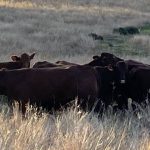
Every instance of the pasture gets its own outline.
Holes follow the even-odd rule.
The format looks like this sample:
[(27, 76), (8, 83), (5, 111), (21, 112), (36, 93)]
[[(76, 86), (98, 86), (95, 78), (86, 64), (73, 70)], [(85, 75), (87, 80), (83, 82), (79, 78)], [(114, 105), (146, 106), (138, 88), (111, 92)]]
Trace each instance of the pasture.
[[(150, 0), (133, 0), (132, 2), (129, 0), (73, 0), (13, 0), (0, 0), (0, 62), (9, 61), (11, 55), (18, 55), (25, 52), (30, 53), (36, 52), (35, 58), (33, 59), (32, 64), (35, 62), (45, 60), (52, 62), (60, 60), (64, 60), (76, 63), (84, 64), (91, 60), (93, 55), (100, 55), (101, 52), (109, 52), (126, 59), (131, 58), (146, 63), (150, 64), (150, 4)], [(112, 113), (111, 107), (103, 113), (102, 117), (98, 119), (98, 115), (93, 113), (83, 112), (76, 105), (60, 112), (55, 112), (52, 116), (43, 111), (39, 118), (36, 112), (36, 108), (28, 108), (27, 119), (23, 120), (18, 110), (17, 104), (14, 109), (14, 115), (11, 119), (7, 113), (7, 104), (2, 102), (1, 106), (0, 121), (0, 149), (35, 150), (72, 150), (124, 150), (128, 149), (133, 150), (150, 150), (150, 139), (149, 134), (150, 128), (149, 124), (150, 110), (150, 106), (148, 103), (146, 107), (137, 105), (137, 107), (140, 111), (136, 116), (131, 107), (124, 115), (120, 112)], [(118, 33), (113, 33), (113, 28), (132, 26), (140, 28), (140, 34), (132, 35), (121, 35)], [(88, 34), (93, 33), (103, 36), (104, 40), (94, 40)], [(3, 102), (6, 97), (1, 97)]]

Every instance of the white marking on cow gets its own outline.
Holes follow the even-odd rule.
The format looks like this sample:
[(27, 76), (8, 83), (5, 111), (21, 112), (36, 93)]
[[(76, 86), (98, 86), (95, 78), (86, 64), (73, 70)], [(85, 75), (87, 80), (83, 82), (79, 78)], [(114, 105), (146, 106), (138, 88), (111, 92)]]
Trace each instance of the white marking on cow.
[(125, 83), (125, 80), (122, 80), (120, 81), (122, 85), (123, 84)]

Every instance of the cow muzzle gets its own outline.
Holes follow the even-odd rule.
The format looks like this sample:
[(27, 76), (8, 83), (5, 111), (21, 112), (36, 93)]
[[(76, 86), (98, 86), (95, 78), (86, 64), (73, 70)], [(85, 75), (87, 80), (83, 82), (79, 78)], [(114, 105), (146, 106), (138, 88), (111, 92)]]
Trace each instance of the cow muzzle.
[(121, 85), (122, 84), (125, 84), (125, 80), (120, 80)]

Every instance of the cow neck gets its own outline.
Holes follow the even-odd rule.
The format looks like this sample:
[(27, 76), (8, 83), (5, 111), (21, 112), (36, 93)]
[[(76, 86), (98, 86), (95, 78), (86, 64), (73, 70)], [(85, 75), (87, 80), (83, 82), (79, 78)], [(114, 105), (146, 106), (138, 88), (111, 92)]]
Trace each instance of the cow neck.
[(23, 67), (23, 62), (15, 62), (13, 63), (17, 66), (16, 67), (15, 69), (19, 69)]
[(0, 70), (0, 94), (2, 95), (6, 95), (7, 93), (6, 88), (7, 90), (7, 71), (6, 70), (2, 70), (1, 72)]
[[(97, 71), (98, 77), (97, 81), (99, 85), (99, 98), (101, 96), (101, 92), (106, 88), (108, 87), (105, 85), (109, 83), (107, 81), (107, 76), (108, 78), (107, 73), (107, 71), (105, 67), (103, 68), (99, 71)], [(114, 81), (114, 79), (111, 80)], [(107, 82), (108, 83), (104, 83), (106, 82)], [(106, 76), (106, 80), (105, 79)], [(108, 85), (108, 86), (109, 86), (110, 85)]]

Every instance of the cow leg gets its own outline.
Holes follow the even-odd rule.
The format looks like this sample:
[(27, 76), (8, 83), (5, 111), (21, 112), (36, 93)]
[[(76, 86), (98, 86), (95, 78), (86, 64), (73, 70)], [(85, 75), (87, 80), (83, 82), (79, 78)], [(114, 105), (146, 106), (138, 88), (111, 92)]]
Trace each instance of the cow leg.
[(96, 103), (96, 99), (95, 96), (87, 96), (89, 97), (86, 96), (84, 97), (78, 97), (78, 103), (82, 109), (82, 110), (86, 111), (90, 111), (94, 110), (95, 111), (97, 101)]
[(19, 109), (22, 113), (23, 119), (25, 117), (26, 113), (26, 108), (27, 104), (29, 101), (29, 99), (24, 99), (20, 101), (19, 102)]
[(13, 114), (13, 102), (12, 98), (8, 97), (8, 101), (9, 111), (10, 116), (14, 115)]
[(114, 109), (116, 112), (117, 109), (122, 110), (129, 108), (128, 107), (128, 92), (126, 86), (127, 85), (117, 85), (113, 92), (113, 101), (116, 101), (117, 105)]
[[(88, 111), (92, 109), (88, 108), (90, 107), (89, 103), (89, 99), (87, 98), (82, 98), (79, 97), (77, 98), (78, 100), (77, 99), (78, 103), (77, 103), (80, 107), (82, 110), (86, 112), (88, 109)], [(91, 103), (91, 105), (92, 105), (92, 104)]]
[[(135, 93), (135, 90), (133, 95), (132, 93), (131, 99), (132, 97), (133, 102), (136, 102), (139, 106), (141, 103), (145, 103), (146, 101), (147, 94), (147, 90), (141, 89), (137, 89)], [(132, 107), (134, 111), (137, 109), (137, 105), (136, 104), (132, 104)]]
[(124, 95), (118, 95), (117, 100), (116, 98), (117, 104), (117, 108), (120, 110), (124, 110), (128, 108), (128, 103), (127, 105), (128, 101), (128, 98)]
[(147, 97), (148, 101), (149, 103), (150, 101), (150, 89), (148, 89)]
[(146, 105), (146, 101), (148, 97), (148, 89), (145, 89), (141, 90), (139, 98), (139, 104), (144, 103), (144, 105)]

